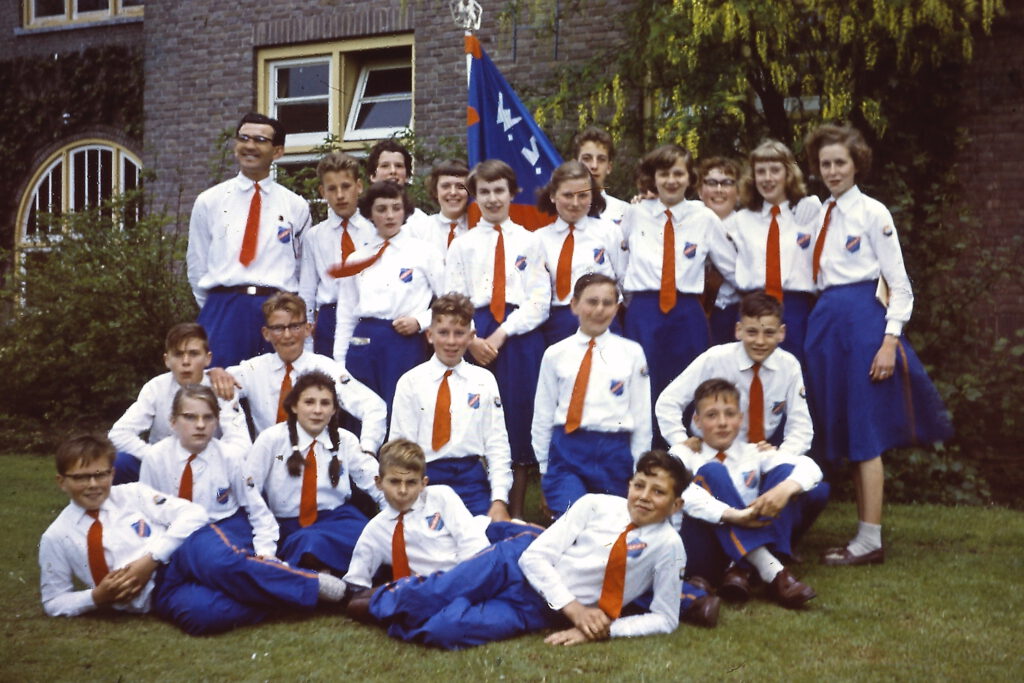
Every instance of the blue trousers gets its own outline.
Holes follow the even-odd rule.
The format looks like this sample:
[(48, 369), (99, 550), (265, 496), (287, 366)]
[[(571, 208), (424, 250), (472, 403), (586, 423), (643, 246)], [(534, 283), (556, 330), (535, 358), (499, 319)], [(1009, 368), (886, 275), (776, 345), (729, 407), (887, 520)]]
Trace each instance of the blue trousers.
[[(496, 359), (487, 367), (495, 376), (503, 406), (513, 465), (531, 465), (537, 463), (532, 447), (530, 433), (532, 425), (533, 409), (541, 360), (545, 347), (542, 333), (536, 329), (521, 335), (510, 336), (500, 350)], [(485, 338), (494, 332), (499, 325), (487, 307), (476, 308), (474, 321), (477, 337)], [(508, 304), (506, 308), (506, 316), (518, 307)]]
[(709, 323), (711, 334), (711, 345), (717, 345), (736, 341), (735, 326), (739, 319), (739, 303), (727, 305), (724, 309), (713, 308), (709, 318)]
[(334, 344), (336, 325), (336, 304), (326, 304), (319, 307), (317, 311), (313, 337), (313, 349), (315, 353), (334, 358)]
[(426, 473), (431, 484), (444, 484), (450, 486), (456, 492), (473, 515), (486, 515), (492, 502), (491, 489), (486, 471), (479, 457), (457, 457), (440, 459), (427, 463)]
[(269, 296), (252, 296), (241, 293), (210, 292), (196, 322), (203, 326), (208, 336), (210, 349), (212, 354), (211, 367), (228, 367), (236, 365), (242, 361), (271, 351), (272, 347), (262, 336), (261, 329), (265, 322), (261, 306)]
[(548, 468), (541, 481), (546, 502), (555, 515), (562, 515), (571, 504), (587, 493), (605, 493), (624, 497), (633, 471), (633, 457), (630, 448), (630, 434), (626, 432), (598, 432), (579, 429), (570, 434), (566, 434), (563, 425), (554, 425), (549, 449)]
[[(759, 528), (748, 528), (727, 524), (710, 524), (689, 516), (683, 516), (682, 535), (687, 556), (687, 577), (700, 576), (717, 585), (730, 561), (748, 567), (743, 557), (750, 552), (765, 545), (774, 554), (791, 556), (795, 530), (802, 534), (811, 525), (826, 503), (829, 490), (827, 484), (821, 483), (810, 492), (791, 500), (774, 519), (764, 518), (770, 524)], [(708, 490), (717, 499), (737, 509), (747, 507), (735, 487), (724, 464), (713, 460), (700, 467), (693, 481)], [(757, 492), (763, 493), (785, 480), (792, 473), (793, 465), (781, 465), (764, 474)]]
[(174, 623), (192, 636), (221, 632), (238, 626), (258, 623), (277, 612), (294, 609), (309, 610), (316, 606), (319, 582), (317, 574), (253, 556), (252, 530), (243, 508), (232, 517), (203, 527), (191, 535), (171, 557), (170, 562), (158, 570), (152, 605), (156, 614)]
[(519, 568), (518, 558), (539, 532), (530, 531), (493, 545), (446, 572), (437, 572), (428, 576), (411, 576), (388, 584), (374, 594), (370, 604), (370, 614), (387, 625), (388, 634), (395, 638), (453, 650), (461, 649), (512, 637), (562, 623), (560, 614), (550, 609), (543, 598), (531, 587)]
[(136, 482), (139, 480), (141, 462), (138, 458), (128, 452), (117, 451), (114, 463), (114, 476), (113, 485)]
[(808, 320), (816, 300), (816, 296), (810, 293), (794, 291), (784, 291), (783, 295), (784, 307), (782, 323), (786, 325), (786, 336), (784, 341), (780, 344), (781, 348), (791, 353), (801, 362), (802, 367), (804, 363), (804, 347)]
[(306, 527), (301, 527), (297, 518), (278, 518), (280, 533), (278, 556), (293, 566), (302, 566), (317, 569), (326, 568), (339, 575), (347, 572), (356, 541), (368, 521), (367, 517), (353, 505), (345, 504), (330, 510), (319, 510), (316, 522)]
[[(687, 581), (683, 580), (680, 583), (680, 619), (693, 604), (698, 599), (707, 595), (708, 592), (694, 585)], [(623, 608), (622, 615), (646, 613), (650, 611), (650, 605), (653, 599), (653, 591), (647, 591), (631, 603)]]
[(368, 344), (349, 346), (346, 365), (352, 376), (364, 383), (384, 400), (387, 406), (389, 425), (396, 384), (399, 379), (405, 372), (429, 359), (428, 348), (423, 334), (403, 335), (395, 331), (390, 320), (364, 318), (357, 323), (352, 336), (370, 339)]
[(667, 313), (662, 313), (659, 307), (659, 292), (653, 291), (633, 292), (631, 302), (625, 316), (625, 336), (639, 343), (644, 351), (649, 368), (652, 397), (652, 422), (654, 429), (654, 447), (665, 448), (666, 444), (660, 433), (653, 408), (662, 391), (699, 355), (709, 348), (710, 338), (709, 326), (698, 296), (678, 293), (676, 306)]

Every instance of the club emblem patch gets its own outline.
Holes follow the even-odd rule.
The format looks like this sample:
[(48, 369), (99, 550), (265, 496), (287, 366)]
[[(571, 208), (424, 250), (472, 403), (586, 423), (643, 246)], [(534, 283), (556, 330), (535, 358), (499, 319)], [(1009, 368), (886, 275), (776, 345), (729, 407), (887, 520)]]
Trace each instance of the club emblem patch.
[(284, 225), (279, 225), (277, 228), (277, 238), (279, 242), (283, 244), (287, 244), (291, 242), (292, 231), (290, 226)]
[(626, 550), (627, 552), (627, 557), (636, 559), (635, 558), (639, 557), (647, 546), (645, 542), (637, 540), (632, 542), (627, 542)]
[(811, 242), (811, 234), (801, 233), (798, 232), (796, 236), (797, 245), (802, 249), (807, 249)]
[(786, 408), (786, 401), (778, 401), (773, 403), (771, 410), (772, 415), (780, 415), (784, 413)]
[(132, 528), (139, 537), (149, 537), (151, 534), (151, 528), (144, 519), (140, 519), (130, 525)]
[(893, 234), (894, 230), (895, 229), (891, 226), (885, 226), (882, 231), (883, 236), (889, 237)]
[(687, 258), (691, 259), (695, 258), (697, 251), (697, 245), (693, 243), (687, 242), (684, 245), (683, 253)]
[(759, 474), (757, 470), (751, 470), (743, 473), (744, 485), (748, 488), (756, 488), (759, 478)]
[(441, 531), (444, 527), (444, 523), (440, 513), (441, 512), (437, 512), (432, 515), (426, 517), (428, 528), (434, 531)]
[(610, 391), (613, 395), (618, 396), (622, 396), (624, 392), (624, 381), (614, 379), (610, 381)]
[(527, 266), (527, 259), (525, 255), (521, 255), (516, 257), (515, 262), (515, 268), (520, 271), (524, 271)]
[(860, 250), (861, 240), (860, 236), (848, 236), (846, 240), (845, 248), (851, 253), (855, 253)]
[(400, 268), (399, 279), (404, 283), (408, 283), (412, 282), (413, 278), (413, 268)]
[(479, 393), (468, 393), (467, 404), (472, 409), (480, 409), (481, 398)]
[(594, 262), (602, 266), (605, 262), (605, 248), (596, 248), (593, 250), (594, 258)]
[(230, 493), (230, 488), (224, 487), (226, 488), (218, 488), (216, 495), (216, 503), (223, 505), (229, 503)]

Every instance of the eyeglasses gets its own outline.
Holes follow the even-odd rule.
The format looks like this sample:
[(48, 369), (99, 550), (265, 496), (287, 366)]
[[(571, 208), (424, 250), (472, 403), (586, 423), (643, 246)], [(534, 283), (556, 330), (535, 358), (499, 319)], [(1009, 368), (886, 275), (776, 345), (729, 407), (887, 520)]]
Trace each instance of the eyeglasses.
[(107, 469), (91, 473), (69, 474), (62, 475), (66, 478), (77, 484), (81, 484), (90, 483), (94, 478), (97, 482), (101, 482), (113, 476), (113, 468), (109, 468)]
[(719, 179), (705, 178), (702, 183), (710, 189), (715, 189), (720, 187), (727, 188), (732, 187), (736, 185), (736, 180), (731, 178)]
[(235, 140), (240, 143), (254, 142), (258, 144), (273, 144), (273, 139), (258, 135), (239, 134), (235, 136)]
[(286, 330), (294, 334), (299, 332), (306, 327), (307, 322), (301, 322), (293, 323), (286, 325), (269, 325), (265, 327), (273, 334), (283, 334)]

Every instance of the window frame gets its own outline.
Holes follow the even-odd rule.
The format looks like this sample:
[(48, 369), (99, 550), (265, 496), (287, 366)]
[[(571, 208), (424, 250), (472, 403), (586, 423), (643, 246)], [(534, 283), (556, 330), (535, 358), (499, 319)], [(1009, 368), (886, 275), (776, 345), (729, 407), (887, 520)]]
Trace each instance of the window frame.
[[(361, 106), (365, 103), (396, 101), (402, 101), (406, 99), (403, 92), (402, 96), (390, 95), (365, 97), (364, 93), (371, 72), (375, 70), (385, 70), (405, 66), (405, 62), (394, 59), (368, 60), (361, 66), (355, 91), (346, 122), (346, 127), (342, 137), (346, 141), (354, 141), (375, 140), (393, 136), (403, 129), (389, 128), (372, 128), (356, 129), (355, 125)], [(410, 123), (412, 122), (414, 106), (414, 85), (411, 81), (411, 88), (408, 95), (408, 99), (410, 103)], [(410, 63), (409, 68), (413, 69)]]
[(73, 27), (77, 25), (92, 24), (125, 18), (143, 18), (145, 4), (134, 6), (124, 6), (124, 0), (107, 0), (107, 9), (82, 12), (77, 11), (77, 0), (62, 0), (64, 7), (63, 15), (57, 15), (35, 16), (36, 0), (23, 0), (22, 5), (23, 9), (22, 26), (26, 29), (62, 27)]

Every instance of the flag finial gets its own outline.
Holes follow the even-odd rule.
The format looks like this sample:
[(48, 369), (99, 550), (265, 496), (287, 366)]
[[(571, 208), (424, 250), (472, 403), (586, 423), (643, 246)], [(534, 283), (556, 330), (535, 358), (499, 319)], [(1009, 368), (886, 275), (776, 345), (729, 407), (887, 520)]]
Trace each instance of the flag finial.
[(456, 26), (466, 31), (475, 31), (479, 29), (481, 24), (482, 9), (479, 3), (475, 0), (450, 0), (449, 4), (451, 15)]

